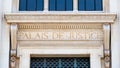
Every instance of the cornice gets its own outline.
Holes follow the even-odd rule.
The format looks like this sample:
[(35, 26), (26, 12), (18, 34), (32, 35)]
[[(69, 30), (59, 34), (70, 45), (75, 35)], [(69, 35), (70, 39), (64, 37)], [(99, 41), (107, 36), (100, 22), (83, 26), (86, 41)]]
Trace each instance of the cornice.
[(114, 23), (115, 20), (117, 15), (112, 13), (78, 13), (72, 14), (74, 13), (70, 14), (66, 13), (68, 14), (62, 14), (48, 13), (50, 14), (46, 13), (48, 14), (42, 13), (8, 13), (10, 14), (5, 14), (5, 18), (8, 24), (9, 23)]

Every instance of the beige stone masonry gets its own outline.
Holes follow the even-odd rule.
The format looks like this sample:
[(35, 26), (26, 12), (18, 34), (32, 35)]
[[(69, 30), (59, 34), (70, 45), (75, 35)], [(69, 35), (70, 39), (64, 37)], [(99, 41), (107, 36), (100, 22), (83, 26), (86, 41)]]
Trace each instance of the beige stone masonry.
[[(71, 13), (73, 14), (66, 13), (59, 13), (61, 14), (53, 13), (12, 13), (8, 14), (5, 14), (5, 18), (8, 24), (11, 24), (11, 62), (11, 68), (30, 68), (30, 57), (32, 56), (36, 57), (37, 56), (41, 57), (42, 56), (48, 56), (53, 55), (50, 57), (59, 56), (64, 56), (69, 55), (69, 57), (70, 57), (74, 56), (81, 57), (81, 55), (86, 55), (91, 58), (90, 59), (91, 65), (90, 63), (91, 68), (101, 68), (104, 66), (104, 68), (110, 68), (111, 59), (110, 58), (110, 34), (110, 25), (113, 24), (116, 19), (116, 14), (108, 13)], [(104, 60), (104, 64), (103, 66), (101, 58), (102, 59)]]
[(104, 13), (71, 13), (73, 14), (65, 13), (67, 14), (63, 13), (58, 14), (56, 13), (11, 13), (9, 14), (5, 14), (5, 18), (7, 21), (7, 23), (35, 23), (33, 24), (38, 23), (114, 23), (116, 16), (116, 14)]

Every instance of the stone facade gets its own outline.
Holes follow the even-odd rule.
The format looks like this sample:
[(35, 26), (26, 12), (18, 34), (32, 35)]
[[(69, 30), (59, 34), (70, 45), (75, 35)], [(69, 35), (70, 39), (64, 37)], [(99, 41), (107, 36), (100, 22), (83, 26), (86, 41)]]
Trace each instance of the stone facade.
[[(91, 12), (83, 13), (79, 13), (75, 11), (71, 13), (67, 13), (63, 12), (59, 14), (57, 13), (50, 13), (47, 11), (44, 12), (46, 13), (37, 13), (33, 12), (29, 13), (16, 13), (16, 9), (15, 5), (17, 5), (16, 0), (12, 1), (13, 0), (4, 0), (2, 3), (0, 0), (2, 7), (0, 7), (2, 10), (0, 13), (1, 16), (0, 21), (1, 32), (0, 37), (1, 41), (0, 45), (1, 49), (0, 54), (1, 54), (0, 59), (0, 68), (9, 68), (9, 66), (12, 68), (29, 68), (30, 58), (30, 56), (37, 56), (35, 55), (44, 56), (49, 56), (50, 54), (56, 56), (60, 55), (63, 56), (80, 56), (83, 54), (90, 57), (91, 67), (92, 68), (119, 68), (119, 56), (120, 58), (119, 49), (119, 39), (120, 41), (119, 34), (120, 34), (119, 27), (119, 11), (118, 7), (119, 1), (117, 0), (106, 0), (104, 6), (104, 11), (106, 12), (100, 13), (102, 12), (89, 13)], [(78, 7), (74, 7), (75, 10)], [(48, 7), (45, 7), (46, 10)]]

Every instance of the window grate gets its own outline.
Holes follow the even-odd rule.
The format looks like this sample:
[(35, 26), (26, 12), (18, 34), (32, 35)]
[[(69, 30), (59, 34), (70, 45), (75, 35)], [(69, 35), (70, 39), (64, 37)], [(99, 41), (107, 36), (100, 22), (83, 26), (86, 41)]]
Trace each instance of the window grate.
[(63, 58), (55, 57), (50, 57), (52, 58), (48, 57), (50, 58), (46, 57), (35, 57), (31, 58), (30, 68), (90, 68), (90, 58), (88, 57), (61, 57)]

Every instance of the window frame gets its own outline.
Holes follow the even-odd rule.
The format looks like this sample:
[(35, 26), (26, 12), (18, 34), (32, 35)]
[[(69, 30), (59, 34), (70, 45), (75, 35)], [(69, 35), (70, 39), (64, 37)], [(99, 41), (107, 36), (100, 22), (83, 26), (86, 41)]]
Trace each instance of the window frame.
[[(20, 50), (18, 51), (20, 55), (23, 55), (21, 56), (20, 57), (20, 63), (19, 68), (30, 68), (30, 58), (33, 57), (60, 57), (58, 56), (63, 57), (90, 57), (90, 68), (97, 68), (95, 67), (101, 68), (102, 63), (101, 65), (101, 60), (100, 51), (101, 53), (100, 49), (95, 48), (91, 49), (90, 48), (88, 53), (88, 49), (68, 49), (68, 51), (63, 52), (62, 51), (60, 52), (61, 49), (54, 49), (54, 50), (50, 48), (51, 49), (36, 49), (40, 47), (35, 48), (37, 47), (33, 47), (33, 49), (32, 49), (28, 47), (20, 47)], [(66, 50), (67, 49), (63, 49), (63, 51)], [(74, 54), (73, 55), (74, 52), (78, 52)], [(70, 50), (71, 53), (69, 53)], [(44, 51), (44, 55), (43, 53)], [(95, 61), (97, 62), (94, 62)]]

